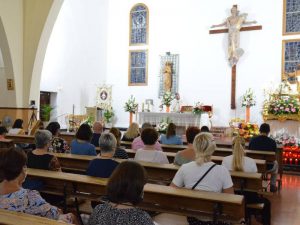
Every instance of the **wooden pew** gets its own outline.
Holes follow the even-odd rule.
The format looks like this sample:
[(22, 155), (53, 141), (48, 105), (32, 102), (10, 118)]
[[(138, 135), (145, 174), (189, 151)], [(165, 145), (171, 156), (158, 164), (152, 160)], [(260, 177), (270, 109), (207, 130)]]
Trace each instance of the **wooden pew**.
[[(258, 170), (259, 173), (265, 173), (266, 171), (266, 160), (260, 159), (254, 159), (256, 163)], [(166, 155), (170, 163), (173, 163), (176, 153), (170, 152), (165, 152)], [(223, 160), (223, 157), (221, 156), (212, 156), (212, 161), (216, 163), (217, 164), (221, 165)], [(126, 149), (127, 155), (128, 153), (129, 158), (134, 158), (136, 152), (131, 149)]]
[(0, 224), (7, 225), (65, 225), (68, 223), (61, 222), (43, 217), (36, 216), (19, 212), (10, 211), (6, 210), (0, 209)]
[[(243, 196), (221, 193), (206, 192), (170, 187), (147, 183), (144, 188), (144, 202), (138, 206), (145, 209), (162, 212), (169, 212), (189, 216), (199, 216), (204, 215), (216, 220), (225, 218), (230, 220), (237, 221), (244, 217), (244, 203)], [(82, 197), (84, 193), (89, 193), (93, 195), (95, 200), (97, 196), (103, 196), (106, 192), (107, 179), (96, 178), (84, 175), (72, 174), (60, 172), (42, 170), (32, 169), (27, 169), (28, 176), (32, 179), (37, 179), (42, 180), (45, 186), (45, 189), (51, 189), (60, 192), (68, 193), (66, 195), (74, 195), (78, 194)]]
[[(137, 161), (142, 165), (143, 165), (147, 172), (150, 181), (168, 184), (171, 182), (177, 171), (179, 167), (175, 165), (171, 164), (162, 164), (147, 162)], [(84, 174), (86, 170), (90, 161), (97, 157), (91, 156), (85, 156), (68, 154), (58, 153), (53, 153), (58, 159), (64, 171)], [(249, 173), (230, 171), (234, 183), (234, 187), (239, 190), (244, 189), (256, 191), (260, 191), (262, 188), (262, 173)], [(125, 161), (120, 159), (115, 160), (119, 162)]]

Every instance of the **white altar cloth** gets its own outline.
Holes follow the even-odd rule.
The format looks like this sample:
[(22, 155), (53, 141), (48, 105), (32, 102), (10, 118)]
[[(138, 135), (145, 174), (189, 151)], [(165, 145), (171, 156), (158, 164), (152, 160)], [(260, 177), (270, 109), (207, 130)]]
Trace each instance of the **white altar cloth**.
[(178, 126), (184, 126), (186, 127), (191, 126), (195, 126), (200, 127), (205, 125), (206, 126), (211, 127), (210, 122), (208, 118), (208, 115), (204, 114), (200, 115), (196, 115), (192, 113), (173, 113), (153, 112), (139, 112), (138, 115), (138, 120), (139, 124), (143, 124), (144, 122), (148, 122), (155, 125), (159, 124), (162, 120), (166, 120), (168, 118), (175, 124)]

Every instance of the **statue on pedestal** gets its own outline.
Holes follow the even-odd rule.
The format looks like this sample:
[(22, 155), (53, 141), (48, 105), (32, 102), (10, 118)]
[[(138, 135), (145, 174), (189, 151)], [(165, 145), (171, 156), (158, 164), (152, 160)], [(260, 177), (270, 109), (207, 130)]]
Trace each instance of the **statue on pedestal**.
[(171, 92), (172, 86), (172, 62), (166, 62), (165, 65), (163, 73), (164, 77), (164, 91), (167, 92)]

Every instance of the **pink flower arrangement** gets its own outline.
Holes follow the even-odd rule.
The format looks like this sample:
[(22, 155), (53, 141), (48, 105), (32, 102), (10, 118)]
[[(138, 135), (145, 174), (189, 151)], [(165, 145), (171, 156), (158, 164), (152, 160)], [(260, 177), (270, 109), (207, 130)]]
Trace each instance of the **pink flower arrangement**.
[(297, 98), (290, 96), (289, 96), (285, 99), (279, 98), (275, 98), (270, 101), (269, 104), (268, 113), (276, 115), (293, 114), (298, 114), (299, 110), (299, 101)]

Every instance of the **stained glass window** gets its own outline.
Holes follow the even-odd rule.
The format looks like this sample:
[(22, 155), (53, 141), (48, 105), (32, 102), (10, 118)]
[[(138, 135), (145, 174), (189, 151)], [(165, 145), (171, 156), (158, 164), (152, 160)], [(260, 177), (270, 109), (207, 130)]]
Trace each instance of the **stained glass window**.
[(284, 28), (283, 34), (291, 34), (300, 33), (300, 1), (298, 0), (284, 0), (284, 19), (283, 24), (284, 22), (283, 30)]
[(148, 42), (148, 11), (147, 7), (143, 4), (139, 4), (135, 6), (131, 9), (130, 16), (130, 45), (134, 45), (147, 44)]
[(283, 43), (283, 53), (282, 71), (282, 75), (287, 74), (294, 73), (297, 69), (297, 67), (300, 63), (300, 39), (296, 40), (284, 40)]
[(129, 56), (129, 63), (130, 67), (129, 76), (129, 85), (146, 85), (147, 83), (147, 56), (148, 58), (147, 50), (131, 50)]

